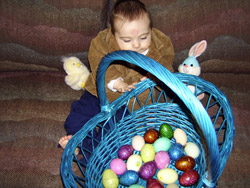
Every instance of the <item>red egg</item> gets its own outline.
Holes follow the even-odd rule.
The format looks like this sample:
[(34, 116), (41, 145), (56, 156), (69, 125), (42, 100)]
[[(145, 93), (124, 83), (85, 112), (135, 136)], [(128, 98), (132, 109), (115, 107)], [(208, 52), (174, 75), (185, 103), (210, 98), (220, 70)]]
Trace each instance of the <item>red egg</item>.
[(164, 188), (163, 184), (159, 181), (155, 179), (149, 179), (147, 182), (147, 188)]
[(195, 165), (195, 161), (192, 157), (188, 156), (184, 156), (182, 157), (175, 162), (175, 167), (179, 170), (183, 171), (193, 169)]
[(153, 129), (150, 129), (146, 131), (144, 135), (144, 138), (145, 142), (152, 144), (153, 143), (159, 138), (159, 132), (157, 130)]
[(184, 171), (184, 172), (179, 179), (179, 182), (181, 186), (187, 187), (195, 185), (198, 181), (200, 177), (197, 171), (193, 169), (189, 170)]

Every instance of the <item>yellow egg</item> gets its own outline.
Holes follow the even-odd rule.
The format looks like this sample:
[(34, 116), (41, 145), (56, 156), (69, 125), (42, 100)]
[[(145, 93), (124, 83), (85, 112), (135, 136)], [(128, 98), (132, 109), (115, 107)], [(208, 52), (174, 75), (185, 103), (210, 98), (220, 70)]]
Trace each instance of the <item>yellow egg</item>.
[(127, 170), (132, 170), (138, 172), (140, 168), (142, 165), (142, 161), (141, 156), (137, 154), (134, 154), (130, 156), (127, 161)]
[(174, 137), (176, 141), (176, 143), (178, 143), (184, 146), (186, 145), (187, 141), (187, 135), (186, 134), (182, 129), (178, 128), (174, 131)]
[(106, 188), (117, 188), (119, 183), (119, 181), (117, 175), (110, 169), (106, 169), (103, 174), (102, 178), (103, 186)]
[(143, 137), (139, 135), (135, 135), (137, 136), (134, 136), (132, 140), (132, 144), (133, 148), (137, 151), (141, 151), (141, 150), (145, 143), (145, 141)]
[(184, 148), (184, 150), (186, 154), (187, 155), (195, 159), (196, 158), (198, 157), (200, 153), (200, 149), (199, 148), (196, 144), (192, 142), (188, 142)]
[(165, 188), (179, 188), (179, 186), (178, 185), (173, 183), (174, 184), (170, 184)]
[(153, 161), (155, 157), (155, 150), (153, 145), (149, 144), (146, 144), (142, 147), (141, 152), (141, 157), (143, 162), (145, 163), (151, 161)]
[(158, 180), (163, 183), (166, 184), (170, 184), (175, 183), (178, 179), (178, 175), (176, 171), (170, 168), (164, 168), (166, 169), (162, 169), (158, 171), (157, 176)]

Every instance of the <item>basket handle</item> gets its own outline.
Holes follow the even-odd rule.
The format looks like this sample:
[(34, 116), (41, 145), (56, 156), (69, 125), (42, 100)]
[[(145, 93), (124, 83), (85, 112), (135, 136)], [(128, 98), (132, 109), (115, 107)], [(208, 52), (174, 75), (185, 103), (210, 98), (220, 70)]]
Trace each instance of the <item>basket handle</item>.
[(204, 179), (204, 183), (209, 184), (208, 186), (211, 187), (215, 186), (219, 176), (218, 174), (220, 158), (219, 151), (216, 134), (210, 118), (203, 106), (200, 102), (184, 84), (173, 74), (159, 63), (148, 57), (133, 51), (117, 51), (109, 54), (104, 57), (100, 63), (97, 74), (97, 89), (101, 107), (103, 111), (110, 111), (109, 106), (109, 102), (106, 95), (105, 88), (105, 77), (106, 71), (108, 67), (113, 61), (118, 60), (125, 61), (140, 67), (149, 72), (163, 82), (167, 86), (183, 101), (186, 106), (191, 112), (202, 131), (208, 148), (209, 153), (208, 177), (201, 177)]

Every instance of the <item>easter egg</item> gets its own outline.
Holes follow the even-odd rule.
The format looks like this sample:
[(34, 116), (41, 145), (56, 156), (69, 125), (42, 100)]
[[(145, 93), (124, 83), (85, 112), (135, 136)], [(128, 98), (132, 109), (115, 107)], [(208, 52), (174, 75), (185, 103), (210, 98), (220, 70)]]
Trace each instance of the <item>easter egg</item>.
[(106, 169), (103, 174), (102, 178), (103, 186), (106, 188), (117, 188), (119, 183), (119, 181), (117, 175), (110, 169)]
[(174, 184), (168, 184), (166, 188), (179, 188), (179, 186), (178, 185), (173, 183)]
[(200, 153), (200, 149), (199, 148), (196, 144), (192, 142), (188, 142), (185, 147), (184, 150), (186, 154), (187, 155), (193, 157), (195, 160), (199, 155)]
[(155, 141), (153, 145), (155, 149), (155, 151), (156, 153), (160, 151), (168, 151), (171, 145), (171, 141), (167, 138), (166, 137), (162, 137), (160, 138), (159, 138)]
[(145, 143), (145, 141), (143, 137), (139, 135), (135, 135), (137, 136), (134, 136), (132, 140), (132, 144), (133, 148), (137, 151), (141, 151), (141, 150)]
[(136, 184), (132, 185), (131, 185), (127, 188), (145, 188), (143, 186)]
[(154, 161), (150, 161), (148, 162), (143, 164), (140, 169), (139, 171), (139, 175), (142, 179), (147, 180), (151, 178), (155, 175), (157, 168), (156, 163)]
[(132, 170), (127, 170), (125, 173), (120, 176), (119, 183), (124, 186), (129, 186), (137, 183), (139, 179), (139, 177), (138, 173)]
[(171, 139), (173, 136), (173, 131), (172, 127), (168, 124), (167, 123), (163, 123), (160, 127), (160, 131), (159, 129), (160, 135), (161, 137), (165, 137), (169, 139)]
[(130, 188), (144, 188), (144, 187), (138, 184), (134, 184), (130, 186), (128, 187)]
[(175, 143), (177, 144), (172, 144), (168, 152), (169, 155), (171, 160), (175, 160), (175, 161), (182, 157), (184, 154), (184, 148), (181, 144)]
[(141, 156), (137, 154), (134, 154), (130, 156), (127, 161), (127, 170), (133, 170), (137, 172), (138, 172), (140, 168), (142, 165), (142, 161)]
[(110, 163), (110, 169), (115, 172), (116, 175), (120, 175), (124, 173), (126, 170), (126, 164), (123, 160), (119, 158), (117, 158), (113, 159)]
[(140, 155), (141, 154), (142, 161), (145, 163), (151, 161), (153, 161), (155, 157), (155, 150), (153, 145), (149, 144), (146, 144), (142, 147), (141, 151)]
[(130, 145), (125, 145), (121, 146), (118, 150), (118, 157), (124, 160), (127, 160), (133, 153), (133, 147)]
[(147, 188), (164, 188), (163, 184), (159, 181), (155, 179), (151, 178), (152, 179), (147, 180)]
[(155, 157), (155, 161), (158, 169), (162, 169), (168, 167), (168, 166), (170, 163), (170, 158), (169, 154), (165, 151), (158, 151), (160, 152), (156, 153)]
[(150, 143), (151, 144), (155, 142), (159, 137), (159, 132), (157, 130), (153, 129), (150, 129), (146, 131), (144, 135), (144, 139), (146, 143)]
[(157, 176), (158, 180), (163, 183), (165, 184), (169, 184), (174, 183), (178, 180), (178, 175), (176, 171), (170, 168), (164, 168), (166, 169), (162, 169), (158, 171)]
[(184, 171), (184, 173), (180, 176), (179, 181), (180, 185), (187, 187), (195, 185), (198, 181), (200, 177), (197, 171), (193, 169), (189, 170)]
[(185, 146), (187, 142), (187, 135), (186, 134), (182, 129), (178, 128), (174, 131), (174, 137), (176, 141), (176, 143), (180, 143), (181, 145)]
[(193, 169), (195, 165), (195, 161), (192, 157), (188, 156), (184, 156), (182, 157), (175, 162), (175, 167), (179, 170), (183, 171)]

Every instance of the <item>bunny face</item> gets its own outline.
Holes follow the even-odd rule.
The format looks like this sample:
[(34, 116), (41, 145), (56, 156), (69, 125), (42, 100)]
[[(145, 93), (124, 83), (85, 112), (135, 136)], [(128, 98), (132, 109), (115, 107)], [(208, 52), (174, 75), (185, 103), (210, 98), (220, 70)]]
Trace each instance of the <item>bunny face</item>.
[(201, 71), (201, 69), (198, 62), (194, 57), (191, 56), (189, 57), (179, 66), (178, 71), (181, 73), (189, 74), (199, 76)]
[(189, 53), (189, 57), (185, 59), (182, 63), (178, 68), (178, 71), (181, 73), (189, 74), (199, 76), (201, 72), (201, 69), (199, 63), (196, 58), (202, 54), (205, 50), (207, 46), (207, 42), (204, 40), (195, 44), (190, 48)]

